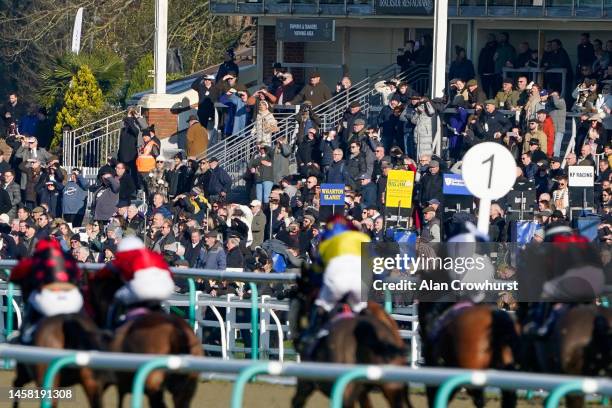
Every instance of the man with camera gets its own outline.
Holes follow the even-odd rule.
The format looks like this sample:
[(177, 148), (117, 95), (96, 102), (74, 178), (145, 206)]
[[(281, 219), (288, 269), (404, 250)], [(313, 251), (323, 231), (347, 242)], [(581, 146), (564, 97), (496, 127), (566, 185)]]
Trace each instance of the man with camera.
[(21, 158), (24, 163), (32, 159), (38, 160), (44, 165), (48, 163), (50, 159), (51, 154), (44, 149), (38, 146), (38, 141), (36, 137), (18, 136), (21, 142), (21, 146), (17, 150), (14, 155), (18, 158)]
[(280, 105), (295, 98), (299, 92), (299, 88), (297, 84), (295, 84), (293, 76), (291, 72), (279, 73), (276, 77), (281, 81), (279, 86), (275, 88), (273, 94), (276, 98), (275, 103)]

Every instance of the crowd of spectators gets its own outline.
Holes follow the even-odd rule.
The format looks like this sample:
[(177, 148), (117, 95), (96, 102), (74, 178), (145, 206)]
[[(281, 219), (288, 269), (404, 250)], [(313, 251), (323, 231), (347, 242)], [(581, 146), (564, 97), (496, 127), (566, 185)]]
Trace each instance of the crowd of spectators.
[[(215, 156), (196, 160), (193, 150), (164, 159), (154, 127), (139, 130), (139, 115), (131, 110), (121, 131), (119, 151), (100, 168), (94, 181), (85, 179), (78, 168), (64, 169), (57, 156), (49, 153), (50, 127), (44, 111), (25, 110), (16, 94), (11, 94), (2, 111), (2, 137), (0, 141), (0, 171), (4, 188), (0, 189), (0, 259), (28, 257), (38, 239), (53, 235), (80, 261), (108, 261), (113, 259), (119, 240), (130, 234), (141, 236), (148, 247), (163, 254), (172, 264), (192, 267), (279, 272), (294, 269), (316, 256), (321, 225), (333, 212), (341, 213), (375, 241), (391, 240), (398, 226), (386, 217), (385, 196), (389, 171), (393, 169), (416, 172), (411, 214), (406, 221), (407, 233), (417, 233), (424, 242), (442, 242), (454, 226), (467, 220), (475, 221), (476, 201), (456, 213), (447, 212), (443, 190), (443, 173), (460, 173), (462, 155), (473, 145), (487, 140), (505, 145), (517, 160), (517, 189), (535, 190), (535, 200), (527, 205), (536, 208), (521, 219), (543, 226), (552, 222), (570, 223), (572, 202), (568, 187), (568, 166), (583, 165), (596, 167), (595, 192), (591, 212), (600, 216), (598, 241), (612, 242), (612, 171), (610, 69), (610, 40), (604, 53), (583, 34), (581, 42), (575, 91), (563, 98), (553, 79), (542, 85), (519, 73), (515, 79), (500, 77), (502, 66), (520, 67), (540, 64), (526, 42), (521, 44), (517, 54), (505, 34), (490, 38), (479, 59), (477, 80), (463, 49), (457, 49), (457, 60), (452, 62), (447, 97), (431, 100), (415, 91), (408, 82), (386, 80), (381, 89), (384, 106), (374, 115), (352, 100), (340, 120), (325, 129), (313, 109), (333, 96), (316, 71), (302, 89), (295, 85), (290, 72), (277, 65), (269, 83), (251, 95), (238, 82), (237, 68), (230, 53), (216, 75), (197, 79), (192, 85), (200, 96), (197, 114), (188, 118), (195, 151), (205, 149), (202, 129), (210, 128), (216, 101), (232, 107), (222, 125), (227, 133), (233, 133), (253, 120), (252, 136), (258, 145), (246, 164), (246, 172), (241, 175), (247, 190), (235, 186), (236, 174), (229, 175)], [(513, 204), (502, 198), (491, 207), (491, 240), (510, 241), (512, 220), (506, 210)], [(301, 104), (295, 124), (297, 130), (295, 141), (277, 135), (278, 126), (272, 110), (274, 104)], [(321, 206), (321, 183), (333, 183), (345, 185), (345, 206)], [(569, 141), (566, 123), (571, 111), (579, 116), (574, 149), (566, 154), (564, 148)], [(206, 292), (216, 295), (239, 289), (222, 282), (199, 282)], [(438, 116), (446, 141), (440, 155), (435, 155), (432, 145)], [(341, 78), (334, 93), (350, 92), (350, 77)], [(553, 68), (559, 59), (548, 57), (548, 66)], [(587, 64), (592, 71), (580, 76)], [(276, 291), (271, 285), (263, 293)], [(560, 53), (555, 45), (550, 53)]]

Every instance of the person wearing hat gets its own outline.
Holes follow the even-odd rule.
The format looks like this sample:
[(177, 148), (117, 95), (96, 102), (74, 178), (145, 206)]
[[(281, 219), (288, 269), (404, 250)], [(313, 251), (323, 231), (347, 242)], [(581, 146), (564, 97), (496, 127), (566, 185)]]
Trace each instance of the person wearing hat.
[[(174, 292), (175, 285), (172, 273), (162, 255), (146, 248), (142, 240), (133, 236), (129, 236), (122, 239), (116, 247), (108, 248), (116, 255), (109, 264), (91, 278), (94, 285), (119, 274), (124, 284), (115, 294), (116, 307), (112, 308), (117, 311), (127, 311), (135, 307), (146, 307), (156, 311), (160, 307), (160, 303), (168, 299)], [(115, 325), (119, 314), (111, 316), (111, 320)]]
[(547, 136), (540, 128), (540, 122), (535, 118), (528, 120), (528, 130), (524, 137), (523, 146), (523, 152), (531, 151), (534, 150), (530, 147), (537, 141), (538, 147), (546, 156), (548, 144), (548, 140)]
[(281, 82), (276, 88), (270, 87), (269, 92), (274, 95), (276, 99), (274, 103), (281, 105), (288, 101), (290, 101), (297, 96), (301, 88), (295, 83), (294, 78), (292, 73), (285, 70), (287, 72), (282, 72), (275, 76), (274, 78), (281, 81)]
[(197, 114), (200, 124), (207, 129), (210, 122), (213, 121), (215, 113), (214, 103), (218, 98), (218, 89), (214, 86), (215, 76), (205, 74), (195, 79), (190, 88), (194, 90), (198, 93), (198, 105)]
[(116, 206), (119, 199), (119, 180), (113, 175), (114, 171), (111, 167), (104, 169), (103, 170), (98, 183), (94, 192), (95, 201), (93, 220), (105, 223), (111, 218), (116, 211)]
[(62, 206), (61, 204), (62, 192), (64, 188), (63, 184), (59, 183), (54, 180), (48, 179), (45, 183), (45, 188), (39, 190), (38, 194), (40, 205), (47, 205), (49, 215), (53, 218), (62, 216)]
[(466, 84), (468, 92), (468, 102), (471, 108), (475, 108), (477, 104), (478, 105), (483, 105), (487, 99), (487, 96), (483, 90), (478, 86), (478, 82), (474, 79), (470, 79)]
[(219, 241), (219, 232), (215, 230), (212, 230), (205, 233), (205, 244), (202, 248), (198, 259), (196, 263), (196, 267), (199, 268), (215, 270), (225, 270), (227, 266), (226, 254), (221, 243)]
[(365, 114), (361, 110), (361, 104), (357, 101), (352, 101), (340, 120), (340, 128), (338, 133), (342, 135), (342, 139), (347, 140), (353, 130), (353, 126), (358, 119), (364, 120), (364, 125), (367, 118)]
[(304, 177), (308, 176), (312, 166), (316, 159), (313, 154), (317, 149), (320, 143), (318, 136), (318, 128), (314, 127), (309, 127), (305, 138), (298, 139), (298, 144), (296, 154), (296, 159), (299, 173)]
[(189, 176), (191, 169), (188, 165), (184, 155), (182, 151), (180, 151), (173, 156), (170, 168), (167, 172), (168, 190), (168, 199), (173, 199), (176, 197), (189, 191), (190, 187), (189, 182)]
[(209, 159), (210, 172), (210, 177), (208, 187), (208, 198), (210, 202), (219, 200), (220, 199), (225, 199), (231, 188), (232, 180), (228, 173), (219, 165), (219, 161), (217, 157), (214, 156)]
[(21, 141), (21, 145), (14, 153), (16, 158), (20, 158), (24, 162), (28, 162), (31, 160), (38, 160), (41, 164), (45, 165), (49, 162), (51, 158), (51, 154), (47, 150), (43, 148), (38, 146), (38, 141), (36, 137), (31, 136), (29, 137), (24, 137)]
[(368, 207), (373, 206), (378, 204), (377, 185), (373, 183), (369, 174), (364, 173), (359, 176), (358, 179), (360, 186), (359, 192), (361, 193), (362, 197), (362, 207)]
[(235, 53), (233, 48), (228, 48), (224, 55), (224, 61), (219, 67), (215, 79), (217, 83), (225, 79), (227, 75), (232, 75), (237, 77), (239, 72), (239, 66), (234, 62), (235, 57)]
[(84, 304), (83, 297), (78, 287), (83, 275), (72, 257), (64, 253), (57, 240), (45, 240), (37, 243), (31, 257), (22, 259), (11, 272), (9, 280), (19, 285), (22, 292), (22, 297), (27, 303), (26, 313), (24, 317), (24, 324), (21, 328), (20, 336), (23, 343), (27, 344), (31, 342), (34, 329), (43, 318), (65, 314), (73, 314), (81, 312)]
[(419, 182), (421, 186), (419, 201), (421, 203), (426, 203), (434, 199), (441, 201), (443, 198), (442, 187), (443, 189), (443, 177), (440, 171), (440, 163), (436, 160), (431, 160), (428, 166), (428, 171), (421, 178)]
[(141, 177), (148, 181), (147, 179), (148, 173), (155, 169), (156, 158), (160, 155), (160, 145), (152, 136), (150, 127), (142, 132), (143, 144), (139, 149), (139, 153), (136, 162), (136, 167)]
[(198, 121), (198, 117), (195, 115), (190, 115), (187, 121), (189, 126), (186, 133), (186, 148), (187, 156), (198, 157), (207, 155), (206, 154), (209, 141), (209, 137), (207, 129)]
[(325, 83), (321, 80), (320, 75), (316, 70), (310, 76), (309, 83), (305, 85), (296, 97), (286, 103), (286, 105), (298, 105), (307, 100), (311, 101), (313, 108), (332, 98), (330, 90)]
[(485, 141), (492, 141), (502, 143), (504, 137), (512, 128), (512, 123), (504, 114), (497, 110), (496, 101), (491, 99), (485, 101), (484, 108), (478, 120), (477, 128), (478, 136)]
[(500, 109), (505, 109), (509, 110), (517, 106), (518, 101), (519, 97), (519, 93), (513, 89), (513, 80), (510, 78), (504, 78), (502, 81), (502, 89), (496, 94), (495, 99), (494, 97), (496, 106)]
[(427, 243), (434, 243), (441, 242), (441, 233), (440, 220), (436, 216), (436, 210), (431, 206), (427, 206), (423, 211), (423, 219), (424, 219), (421, 231), (421, 241)]

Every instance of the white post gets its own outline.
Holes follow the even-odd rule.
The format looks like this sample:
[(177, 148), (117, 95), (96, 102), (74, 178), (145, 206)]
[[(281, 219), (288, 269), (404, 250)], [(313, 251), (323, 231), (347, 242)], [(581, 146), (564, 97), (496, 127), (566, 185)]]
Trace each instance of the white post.
[(156, 20), (155, 29), (155, 47), (154, 58), (155, 62), (154, 71), (155, 75), (154, 82), (154, 94), (166, 94), (166, 78), (167, 56), (167, 32), (168, 10), (168, 0), (155, 0), (155, 14)]
[[(433, 51), (431, 94), (431, 98), (442, 96), (441, 92), (445, 88), (446, 76), (446, 62), (448, 19), (448, 0), (439, 0), (435, 2), (434, 17), (434, 26)], [(436, 132), (436, 138), (437, 142), (435, 148), (436, 154), (440, 155), (441, 151), (441, 130), (438, 125)]]

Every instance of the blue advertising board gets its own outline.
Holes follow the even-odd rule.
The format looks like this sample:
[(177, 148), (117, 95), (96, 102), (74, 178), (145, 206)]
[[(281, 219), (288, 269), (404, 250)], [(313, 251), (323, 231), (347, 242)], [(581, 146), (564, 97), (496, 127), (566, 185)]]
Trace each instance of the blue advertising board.
[(345, 205), (345, 195), (344, 191), (345, 185), (343, 184), (331, 184), (325, 183), (321, 184), (321, 188), (320, 205)]
[(460, 174), (449, 173), (445, 173), (443, 176), (443, 194), (458, 195), (472, 195), (467, 188), (463, 179)]

